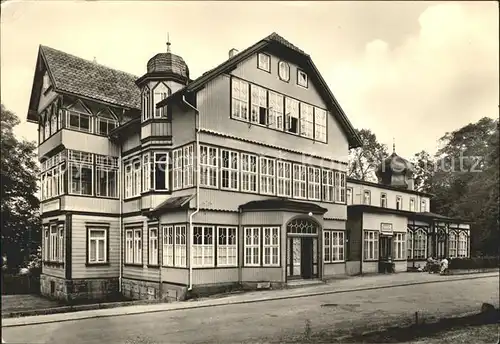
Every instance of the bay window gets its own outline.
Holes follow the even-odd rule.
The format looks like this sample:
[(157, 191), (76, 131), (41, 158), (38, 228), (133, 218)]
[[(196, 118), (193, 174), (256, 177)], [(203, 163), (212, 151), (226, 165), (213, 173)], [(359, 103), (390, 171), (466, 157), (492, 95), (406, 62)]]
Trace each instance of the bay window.
[(183, 175), (183, 168), (182, 164), (183, 158), (182, 154), (183, 152), (182, 148), (178, 149), (177, 149), (172, 152), (172, 164), (173, 162), (172, 171), (172, 176), (173, 180), (172, 182), (173, 186), (173, 190), (177, 190), (182, 188), (183, 183), (182, 179)]
[(70, 183), (69, 193), (75, 195), (93, 195), (93, 155), (90, 153), (68, 150), (69, 181)]
[(323, 201), (330, 202), (334, 202), (334, 172), (330, 170), (322, 170), (322, 195)]
[(309, 138), (313, 138), (314, 130), (314, 119), (313, 106), (310, 105), (305, 103), (300, 103), (300, 135)]
[(142, 117), (143, 121), (149, 120), (151, 117), (151, 110), (150, 93), (150, 89), (147, 87), (145, 87), (142, 94)]
[(194, 145), (190, 145), (183, 148), (184, 166), (183, 173), (183, 185), (186, 189), (186, 187), (190, 187), (194, 185), (193, 177), (194, 173), (193, 169), (194, 167)]
[(379, 232), (377, 231), (364, 231), (364, 237), (363, 241), (364, 249), (364, 260), (378, 260), (379, 258), (378, 254), (379, 242)]
[(263, 227), (262, 232), (263, 230), (263, 266), (279, 266), (280, 260), (279, 246), (280, 242), (280, 227)]
[(257, 177), (258, 173), (257, 166), (257, 156), (249, 154), (241, 153), (241, 190), (247, 192), (257, 192)]
[(96, 155), (96, 196), (103, 197), (114, 198), (118, 197), (117, 191), (118, 173), (118, 158), (109, 156)]
[(277, 161), (277, 195), (285, 197), (291, 197), (291, 162)]
[(248, 115), (249, 93), (249, 84), (242, 80), (235, 78), (231, 78), (232, 88), (231, 92), (232, 100), (232, 118), (240, 119), (244, 120), (248, 120)]
[(260, 227), (244, 227), (244, 258), (245, 256), (244, 265), (247, 266), (260, 266)]
[(264, 125), (268, 125), (267, 116), (267, 91), (265, 88), (252, 84), (251, 85), (251, 105), (250, 122), (259, 124)]
[(320, 168), (313, 167), (309, 167), (308, 170), (308, 199), (313, 200), (321, 200), (321, 181), (320, 172), (321, 172)]
[(214, 267), (214, 226), (193, 226), (193, 243), (192, 247), (193, 251), (192, 258), (193, 256), (193, 267)]
[(268, 123), (269, 127), (274, 128), (279, 130), (283, 130), (284, 103), (284, 96), (275, 92), (269, 91), (269, 110)]
[(260, 189), (261, 193), (266, 194), (275, 194), (275, 161), (276, 160), (264, 157), (260, 157)]
[(107, 241), (108, 228), (91, 228), (87, 227), (88, 235), (88, 255), (87, 260), (88, 264), (92, 264), (107, 263), (108, 259), (107, 254)]
[(218, 163), (217, 165), (218, 160), (217, 155), (218, 149), (213, 147), (204, 146), (200, 146), (200, 184), (201, 186), (218, 188)]
[(405, 255), (407, 254), (406, 247), (405, 248), (406, 242), (405, 233), (394, 233), (393, 242), (394, 259), (396, 260), (400, 260), (405, 259)]
[(237, 258), (238, 254), (237, 245), (237, 227), (223, 227), (219, 226), (217, 229), (218, 233), (217, 258), (217, 266), (237, 266)]
[(327, 263), (345, 261), (344, 250), (344, 239), (345, 233), (342, 231), (338, 231), (324, 230), (324, 262)]
[(154, 155), (155, 160), (154, 162), (155, 170), (154, 168), (155, 184), (155, 190), (169, 190), (168, 169), (168, 153), (163, 153), (155, 152)]
[(315, 140), (326, 143), (327, 133), (326, 135), (327, 123), (327, 114), (326, 110), (325, 110), (315, 107), (314, 112), (314, 136)]
[(148, 264), (154, 266), (158, 265), (158, 256), (159, 252), (158, 247), (158, 228), (156, 227), (151, 227), (153, 228), (149, 228), (149, 233), (148, 240), (149, 244), (148, 255)]
[(290, 132), (291, 133), (298, 134), (299, 109), (299, 103), (297, 100), (290, 98), (286, 97), (285, 100), (285, 119), (286, 131)]
[(156, 105), (162, 100), (167, 98), (171, 93), (170, 89), (163, 83), (161, 82), (154, 88), (153, 93), (153, 106), (155, 109), (155, 118), (157, 118), (166, 117), (167, 115), (165, 112), (166, 107), (164, 107), (156, 108)]
[(231, 151), (229, 150), (221, 149), (221, 189), (238, 190), (239, 184), (239, 165), (238, 152)]

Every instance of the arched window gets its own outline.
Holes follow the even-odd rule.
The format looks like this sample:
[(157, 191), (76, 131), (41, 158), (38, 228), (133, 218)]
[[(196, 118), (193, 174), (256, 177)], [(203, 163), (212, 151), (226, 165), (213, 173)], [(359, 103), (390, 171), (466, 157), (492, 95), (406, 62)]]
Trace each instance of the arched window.
[(440, 227), (437, 231), (437, 256), (436, 258), (440, 259), (444, 258), (446, 254), (445, 250), (446, 238), (446, 233), (445, 229), (441, 228)]
[(426, 259), (427, 253), (427, 234), (423, 229), (419, 228), (414, 234), (414, 245), (413, 258), (416, 259)]
[(146, 86), (143, 91), (142, 100), (142, 115), (143, 121), (145, 121), (151, 118), (151, 114), (150, 95), (150, 89)]
[(468, 237), (466, 233), (462, 231), (463, 232), (460, 232), (458, 239), (458, 257), (463, 258), (468, 256)]
[(298, 218), (291, 220), (287, 225), (287, 233), (292, 234), (317, 234), (318, 232), (318, 225), (315, 221), (305, 218)]
[(159, 83), (154, 89), (154, 94), (153, 105), (155, 108), (155, 118), (166, 117), (166, 114), (167, 115), (165, 111), (166, 107), (162, 107), (157, 109), (156, 106), (160, 101), (166, 98), (170, 95), (170, 89), (163, 83)]
[(456, 257), (457, 257), (457, 236), (455, 232), (453, 231), (451, 231), (449, 235), (449, 257), (453, 258)]
[(98, 113), (96, 120), (96, 133), (100, 135), (107, 136), (113, 129), (117, 127), (118, 123), (115, 117), (110, 111), (106, 109)]
[(407, 259), (412, 259), (413, 257), (413, 240), (414, 236), (413, 231), (409, 230), (408, 229), (407, 236)]

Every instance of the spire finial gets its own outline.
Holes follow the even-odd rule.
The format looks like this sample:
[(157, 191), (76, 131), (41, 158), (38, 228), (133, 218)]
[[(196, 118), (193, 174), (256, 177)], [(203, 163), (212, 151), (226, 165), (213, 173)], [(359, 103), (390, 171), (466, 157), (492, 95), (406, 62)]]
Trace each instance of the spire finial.
[(395, 139), (393, 136), (393, 155), (395, 152)]
[(170, 53), (171, 52), (170, 45), (171, 45), (169, 37), (169, 33), (167, 33), (167, 44), (166, 42), (167, 46), (167, 53)]

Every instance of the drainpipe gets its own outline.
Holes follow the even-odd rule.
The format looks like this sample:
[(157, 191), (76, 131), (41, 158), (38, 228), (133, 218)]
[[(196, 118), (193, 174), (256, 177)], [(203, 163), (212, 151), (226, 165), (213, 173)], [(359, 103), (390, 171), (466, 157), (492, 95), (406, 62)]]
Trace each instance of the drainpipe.
[(200, 167), (199, 163), (200, 149), (199, 139), (200, 125), (200, 119), (199, 110), (186, 101), (185, 95), (183, 95), (182, 98), (183, 103), (193, 110), (194, 110), (197, 117), (197, 123), (195, 131), (196, 149), (196, 210), (190, 214), (189, 221), (190, 234), (189, 241), (189, 249), (190, 253), (189, 257), (189, 284), (188, 291), (192, 291), (193, 256), (192, 251), (192, 243), (194, 230), (193, 227), (193, 217), (199, 212), (200, 208), (200, 199), (199, 195), (200, 187)]
[(123, 145), (120, 143), (119, 159), (118, 160), (119, 164), (118, 169), (119, 167), (118, 174), (119, 198), (119, 231), (120, 235), (119, 236), (120, 240), (119, 271), (119, 293), (122, 293), (122, 272), (123, 266), (122, 262), (123, 252), (123, 229), (122, 231), (123, 223), (123, 187), (122, 183), (123, 179), (122, 174), (123, 170), (122, 169), (122, 159)]

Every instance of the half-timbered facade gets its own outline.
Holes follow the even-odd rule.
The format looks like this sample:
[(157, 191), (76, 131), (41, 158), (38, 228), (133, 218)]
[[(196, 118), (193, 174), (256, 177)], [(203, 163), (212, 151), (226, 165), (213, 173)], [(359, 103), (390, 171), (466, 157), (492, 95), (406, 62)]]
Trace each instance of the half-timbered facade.
[[(295, 279), (325, 279), (345, 274), (377, 272), (372, 263), (390, 258), (398, 261), (398, 272), (431, 254), (464, 254), (463, 232), (468, 236), (466, 225), (429, 213), (430, 196), (413, 191), (412, 185), (394, 186), (383, 179), (377, 184), (347, 180), (348, 149), (362, 145), (360, 139), (309, 56), (275, 33), (242, 51), (231, 50), (229, 58), (217, 67), (192, 80), (185, 60), (169, 51), (156, 55), (148, 61), (146, 74), (139, 78), (44, 46), (40, 47), (27, 120), (38, 124), (42, 190), (43, 254), (42, 294), (69, 300), (106, 298), (119, 293), (131, 298), (154, 299), (182, 299), (189, 293), (198, 293), (241, 285), (253, 286), (284, 285)], [(370, 191), (370, 199), (379, 201), (366, 203), (366, 190)]]

